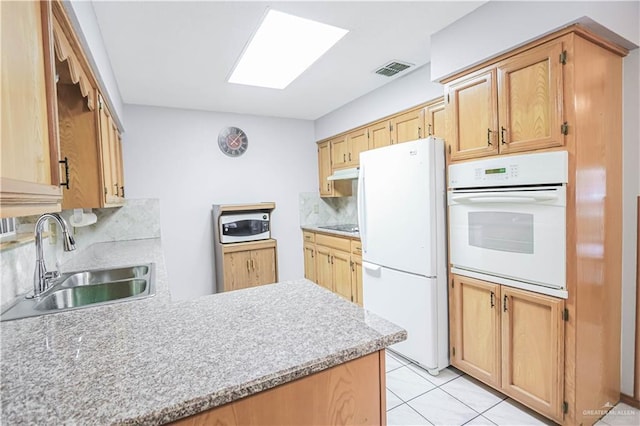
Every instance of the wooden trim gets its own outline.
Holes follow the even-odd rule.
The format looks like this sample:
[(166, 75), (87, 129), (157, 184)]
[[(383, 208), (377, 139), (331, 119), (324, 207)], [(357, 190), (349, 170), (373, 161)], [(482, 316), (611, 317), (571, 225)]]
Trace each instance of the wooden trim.
[(574, 33), (593, 43), (614, 53), (623, 57), (628, 54), (628, 50), (609, 41), (597, 35), (580, 24), (574, 24), (572, 25), (523, 45), (500, 55), (495, 56), (479, 64), (458, 72), (441, 80), (440, 83), (445, 84), (485, 67), (496, 64), (496, 63), (513, 56), (570, 33)]
[(57, 17), (53, 18), (53, 29), (54, 51), (56, 56), (60, 62), (66, 62), (71, 77), (71, 81), (79, 86), (82, 96), (87, 98), (87, 105), (89, 110), (93, 111), (95, 107), (95, 91), (90, 78), (87, 75), (81, 62), (78, 58), (70, 44), (65, 33), (60, 24)]
[(246, 204), (225, 205), (221, 205), (219, 211), (220, 213), (225, 212), (255, 211), (272, 210), (276, 208), (275, 202), (262, 202), (264, 203)]
[(386, 397), (386, 351), (387, 350), (383, 349), (378, 351), (379, 359), (379, 367), (380, 389), (380, 426), (387, 426), (387, 416), (386, 412), (387, 408)]
[(638, 196), (637, 203), (637, 249), (636, 272), (636, 316), (635, 339), (635, 343), (634, 394), (634, 399), (636, 402), (640, 402), (640, 196)]
[[(108, 93), (101, 81), (97, 77), (85, 52), (75, 32), (74, 26), (71, 21), (63, 5), (63, 0), (52, 0), (52, 8), (53, 16), (58, 20), (60, 27), (67, 39), (86, 75), (89, 80), (90, 85), (98, 89), (99, 92), (103, 94)], [(119, 118), (114, 115), (114, 120), (120, 132), (123, 132), (123, 126)], [(114, 105), (108, 96), (104, 99), (111, 110), (115, 110)]]
[(222, 244), (222, 254), (244, 251), (260, 249), (271, 248), (275, 248), (277, 244), (276, 239), (269, 239), (265, 240), (247, 242), (224, 244)]
[(640, 401), (637, 400), (630, 396), (623, 393), (621, 393), (620, 396), (620, 402), (624, 403), (633, 407), (640, 410)]
[(42, 33), (43, 43), (45, 87), (48, 122), (49, 153), (50, 167), (50, 183), (55, 186), (60, 182), (59, 153), (59, 137), (57, 107), (57, 99), (55, 79), (54, 47), (53, 36), (52, 15), (51, 2), (40, 2)]

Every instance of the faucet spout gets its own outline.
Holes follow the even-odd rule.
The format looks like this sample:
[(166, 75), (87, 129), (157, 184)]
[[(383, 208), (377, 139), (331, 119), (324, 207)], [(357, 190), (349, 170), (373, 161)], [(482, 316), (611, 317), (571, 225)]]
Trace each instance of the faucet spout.
[(63, 243), (63, 250), (68, 251), (75, 250), (75, 239), (70, 235), (68, 226), (65, 220), (57, 213), (46, 213), (39, 217), (36, 223), (35, 230), (36, 262), (34, 276), (34, 297), (38, 297), (43, 292), (47, 290), (50, 285), (51, 281), (59, 276), (58, 270), (51, 271), (47, 271), (44, 256), (42, 240), (42, 235), (45, 222), (50, 219), (54, 220), (60, 227), (62, 231)]

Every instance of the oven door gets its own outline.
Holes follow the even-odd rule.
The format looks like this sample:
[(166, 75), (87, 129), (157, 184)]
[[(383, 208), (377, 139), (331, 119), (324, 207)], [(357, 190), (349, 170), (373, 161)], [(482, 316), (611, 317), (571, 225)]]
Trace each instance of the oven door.
[[(516, 286), (524, 283), (558, 289), (566, 289), (565, 266), (566, 187), (558, 186), (503, 188), (494, 188), (478, 190), (452, 190), (448, 192), (450, 239), (450, 259), (453, 269), (480, 273), (481, 278), (499, 277), (506, 279), (499, 282)], [(529, 284), (520, 287), (531, 289)]]

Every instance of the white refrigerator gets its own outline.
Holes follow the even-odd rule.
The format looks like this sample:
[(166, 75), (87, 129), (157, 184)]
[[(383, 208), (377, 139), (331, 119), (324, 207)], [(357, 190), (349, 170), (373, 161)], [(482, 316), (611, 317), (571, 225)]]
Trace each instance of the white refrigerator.
[(358, 184), (358, 217), (363, 257), (363, 294), (364, 308), (406, 329), (408, 334), (407, 340), (394, 345), (390, 348), (418, 363), (433, 375), (449, 365), (448, 350), (448, 311), (445, 234), (445, 188), (444, 143), (442, 139), (430, 137), (363, 152), (360, 156), (360, 170)]

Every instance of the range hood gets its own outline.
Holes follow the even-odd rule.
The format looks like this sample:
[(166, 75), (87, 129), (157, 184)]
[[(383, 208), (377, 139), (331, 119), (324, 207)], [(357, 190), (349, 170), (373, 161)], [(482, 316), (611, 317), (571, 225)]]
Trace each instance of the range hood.
[(341, 180), (347, 180), (358, 179), (359, 173), (359, 167), (354, 167), (356, 168), (352, 168), (337, 170), (330, 176), (326, 179), (330, 181)]

